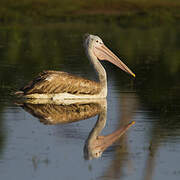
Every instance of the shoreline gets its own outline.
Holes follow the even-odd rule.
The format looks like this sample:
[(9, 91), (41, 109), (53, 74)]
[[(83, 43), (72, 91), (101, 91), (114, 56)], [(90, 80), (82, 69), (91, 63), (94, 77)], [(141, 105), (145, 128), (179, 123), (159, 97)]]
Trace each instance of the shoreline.
[(121, 0), (123, 1), (111, 0), (98, 1), (92, 0), (83, 1), (77, 0), (75, 1), (71, 0), (60, 0), (62, 1), (54, 0), (50, 1), (46, 0), (25, 0), (21, 2), (10, 0), (2, 0), (0, 8), (0, 24), (44, 24), (48, 22), (51, 23), (78, 21), (96, 22), (105, 21), (103, 22), (117, 21), (123, 24), (123, 21), (127, 23), (127, 21), (132, 24), (138, 24), (159, 23), (179, 21), (180, 19), (180, 2), (177, 0), (172, 1), (168, 0), (158, 0), (155, 2), (148, 2), (144, 0)]

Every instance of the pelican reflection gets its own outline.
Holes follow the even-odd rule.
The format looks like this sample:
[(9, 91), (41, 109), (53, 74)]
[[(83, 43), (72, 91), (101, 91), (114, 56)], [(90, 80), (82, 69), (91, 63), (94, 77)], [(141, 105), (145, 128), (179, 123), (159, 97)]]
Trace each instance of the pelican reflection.
[(107, 103), (106, 99), (81, 100), (66, 100), (62, 102), (57, 102), (49, 100), (45, 104), (44, 100), (38, 99), (40, 100), (29, 100), (22, 103), (18, 103), (18, 105), (35, 117), (37, 117), (42, 123), (55, 125), (56, 124), (60, 124), (76, 122), (78, 121), (87, 119), (98, 115), (97, 121), (91, 131), (84, 145), (84, 158), (87, 159), (97, 158), (101, 157), (102, 153), (117, 140), (136, 122), (133, 121), (128, 124), (122, 126), (110, 134), (104, 136), (100, 135), (106, 124), (107, 116)]

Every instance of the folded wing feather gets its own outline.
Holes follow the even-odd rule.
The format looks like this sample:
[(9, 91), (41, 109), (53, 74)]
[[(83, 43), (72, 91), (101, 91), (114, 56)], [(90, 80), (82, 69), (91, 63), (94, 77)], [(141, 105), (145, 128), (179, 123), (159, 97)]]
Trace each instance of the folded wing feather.
[(97, 94), (99, 93), (101, 89), (100, 84), (94, 81), (89, 80), (81, 77), (75, 76), (65, 72), (57, 71), (44, 71), (41, 73), (35, 78), (27, 84), (27, 85), (20, 89), (20, 91), (23, 91), (25, 95), (38, 93), (39, 94), (56, 94), (61, 93), (80, 94), (88, 94), (92, 95)]

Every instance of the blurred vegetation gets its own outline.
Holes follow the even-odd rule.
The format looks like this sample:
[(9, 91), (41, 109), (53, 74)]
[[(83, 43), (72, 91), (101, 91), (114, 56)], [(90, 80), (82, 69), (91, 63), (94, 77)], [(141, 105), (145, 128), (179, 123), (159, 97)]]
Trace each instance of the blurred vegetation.
[(19, 1), (15, 0), (1, 0), (0, 11), (0, 23), (35, 23), (51, 21), (54, 22), (70, 21), (80, 19), (92, 19), (97, 21), (98, 19), (109, 20), (116, 19), (125, 20), (129, 20), (133, 21), (140, 17), (145, 21), (155, 19), (159, 21), (165, 20), (166, 21), (171, 21), (174, 19), (180, 19), (180, 0), (83, 0), (23, 0)]

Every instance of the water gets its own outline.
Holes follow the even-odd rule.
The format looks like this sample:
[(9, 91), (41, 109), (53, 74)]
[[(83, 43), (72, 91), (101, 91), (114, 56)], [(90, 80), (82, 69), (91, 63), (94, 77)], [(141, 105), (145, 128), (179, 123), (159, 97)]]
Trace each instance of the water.
[[(0, 130), (0, 179), (7, 179), (55, 179), (95, 179), (121, 179), (125, 180), (138, 179), (170, 179), (174, 180), (180, 178), (180, 169), (179, 165), (180, 155), (180, 75), (179, 50), (180, 46), (179, 33), (180, 28), (179, 24), (171, 25), (160, 25), (146, 28), (127, 25), (123, 27), (116, 23), (108, 24), (104, 23), (100, 24), (82, 23), (67, 23), (51, 25), (28, 27), (17, 26), (0, 28)], [(11, 93), (22, 86), (43, 70), (51, 69), (65, 71), (92, 79), (97, 79), (96, 75), (86, 57), (82, 45), (82, 35), (87, 32), (100, 35), (107, 46), (125, 62), (136, 74), (136, 79), (134, 79), (111, 64), (103, 62), (108, 74), (107, 120), (101, 135), (111, 134), (116, 130), (133, 121), (136, 122), (125, 134), (103, 152), (102, 157), (89, 160), (84, 159), (84, 147), (88, 137), (98, 118), (99, 108), (98, 104), (89, 105), (91, 114), (87, 119), (70, 123), (61, 124), (63, 109), (72, 108), (67, 106), (60, 108), (53, 105), (47, 108), (32, 106), (29, 111), (22, 105), (18, 107), (16, 98)], [(36, 113), (41, 111), (46, 115), (47, 110), (50, 116), (58, 117), (52, 124), (43, 116)], [(73, 107), (78, 108), (75, 104)]]

